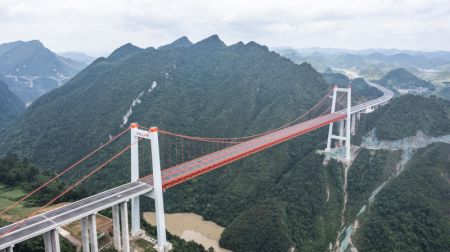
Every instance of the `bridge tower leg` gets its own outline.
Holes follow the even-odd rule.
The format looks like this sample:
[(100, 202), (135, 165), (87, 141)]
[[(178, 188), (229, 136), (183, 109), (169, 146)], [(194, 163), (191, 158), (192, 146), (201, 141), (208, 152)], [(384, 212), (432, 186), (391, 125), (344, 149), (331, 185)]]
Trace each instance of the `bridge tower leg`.
[(113, 241), (114, 247), (117, 251), (121, 251), (121, 243), (120, 226), (120, 222), (119, 205), (114, 205), (112, 208), (113, 226)]
[(163, 194), (162, 187), (160, 159), (159, 147), (158, 136), (158, 128), (153, 126), (150, 130), (151, 150), (152, 158), (153, 180), (155, 207), (155, 213), (157, 229), (157, 238), (158, 242), (157, 247), (158, 252), (164, 252), (169, 250), (171, 246), (166, 240), (165, 218), (164, 215)]
[(122, 251), (125, 252), (129, 252), (130, 250), (129, 238), (128, 221), (128, 212), (127, 203), (126, 201), (122, 203), (120, 203), (121, 223), (122, 239)]
[(89, 243), (90, 245), (89, 238), (89, 222), (88, 217), (85, 217), (80, 220), (81, 224), (81, 230), (82, 246), (83, 252), (90, 252)]
[[(329, 152), (331, 149), (332, 140), (333, 128), (334, 124), (332, 123), (330, 123), (329, 126), (329, 131), (328, 135), (326, 151)], [(331, 113), (334, 113), (335, 111), (336, 96), (337, 92), (336, 90), (337, 86), (335, 85), (333, 88), (332, 105), (331, 109)]]
[[(138, 181), (139, 177), (139, 149), (137, 132), (138, 128), (138, 123), (131, 123), (131, 145), (132, 143), (131, 150), (131, 182)], [(131, 235), (136, 237), (140, 231), (140, 203), (139, 196), (131, 199)]]
[(351, 148), (350, 150), (351, 144), (351, 104), (351, 85), (347, 88), (339, 88), (336, 86), (334, 86), (333, 91), (333, 95), (331, 113), (334, 113), (336, 108), (336, 92), (347, 92), (347, 102), (346, 113), (347, 115), (345, 121), (345, 134), (344, 131), (344, 121), (340, 121), (339, 136), (333, 135), (333, 123), (330, 123), (326, 149), (325, 150), (326, 152), (330, 152), (332, 145), (332, 140), (335, 139), (339, 140), (340, 145), (342, 145), (342, 141), (345, 141), (345, 160), (348, 162), (351, 158)]
[(350, 132), (351, 128), (351, 87), (350, 85), (347, 89), (347, 107), (346, 130), (346, 142), (345, 140), (346, 148), (346, 157), (345, 159), (349, 162), (351, 159), (351, 136)]
[(356, 132), (356, 116), (358, 115), (354, 114), (351, 117), (351, 132), (352, 136), (354, 136)]
[(89, 234), (90, 238), (91, 252), (98, 252), (98, 243), (97, 236), (96, 219), (96, 215), (95, 213), (88, 216), (89, 226)]

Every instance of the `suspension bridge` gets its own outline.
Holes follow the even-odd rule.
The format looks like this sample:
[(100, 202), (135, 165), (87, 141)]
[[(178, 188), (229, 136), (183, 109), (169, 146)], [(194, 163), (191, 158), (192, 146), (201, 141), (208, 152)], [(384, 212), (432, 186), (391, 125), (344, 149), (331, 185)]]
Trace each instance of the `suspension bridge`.
[[(131, 136), (130, 144), (92, 170), (44, 205), (32, 213), (25, 219), (0, 228), (0, 251), (13, 252), (14, 245), (34, 237), (43, 235), (46, 252), (60, 252), (58, 229), (63, 225), (80, 220), (81, 226), (81, 236), (83, 252), (98, 251), (98, 242), (96, 222), (96, 213), (105, 209), (112, 208), (113, 226), (113, 247), (119, 251), (130, 251), (130, 237), (137, 237), (143, 235), (140, 225), (140, 197), (148, 197), (155, 200), (155, 206), (157, 233), (156, 251), (167, 251), (172, 247), (166, 239), (164, 213), (163, 190), (167, 189), (218, 168), (322, 127), (329, 125), (329, 130), (326, 151), (330, 151), (335, 139), (340, 147), (345, 143), (345, 160), (350, 160), (350, 139), (355, 130), (355, 120), (359, 118), (361, 113), (368, 113), (390, 101), (393, 96), (393, 92), (374, 83), (367, 83), (383, 92), (382, 97), (351, 107), (351, 87), (345, 88), (334, 87), (315, 105), (296, 119), (276, 129), (250, 136), (230, 138), (219, 138), (190, 136), (154, 128), (145, 128), (135, 123), (70, 166), (45, 183), (0, 212), (3, 215), (30, 197), (84, 162), (129, 131)], [(45, 209), (75, 187), (105, 167), (127, 151), (131, 151), (131, 182), (94, 195), (52, 210)], [(152, 174), (139, 178), (139, 142), (143, 140), (149, 140), (151, 145)], [(196, 150), (194, 154), (183, 149), (190, 146), (189, 142), (208, 142), (211, 148)], [(180, 141), (159, 143), (159, 136), (172, 137)], [(314, 115), (325, 105), (331, 97), (331, 107), (318, 115)], [(336, 110), (343, 95), (347, 97), (344, 109)], [(161, 170), (161, 159), (168, 160), (171, 166)], [(339, 121), (339, 134), (335, 136), (333, 125)], [(175, 150), (160, 153), (160, 147), (164, 149), (166, 145)], [(129, 210), (131, 217), (131, 224), (128, 223)], [(338, 98), (337, 93), (342, 93)]]

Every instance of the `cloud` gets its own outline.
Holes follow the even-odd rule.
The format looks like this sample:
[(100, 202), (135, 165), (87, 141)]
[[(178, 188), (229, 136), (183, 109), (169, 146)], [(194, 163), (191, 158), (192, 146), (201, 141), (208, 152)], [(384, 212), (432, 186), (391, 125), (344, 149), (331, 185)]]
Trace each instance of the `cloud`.
[(224, 1), (206, 0), (128, 0), (87, 0), (71, 1), (49, 0), (0, 0), (0, 42), (36, 39), (42, 40), (50, 49), (57, 51), (84, 51), (95, 55), (108, 53), (123, 44), (130, 42), (142, 47), (157, 46), (168, 43), (184, 34), (194, 41), (202, 39), (212, 34), (219, 34), (228, 44), (252, 40), (271, 46), (313, 47), (339, 47), (359, 49), (369, 47), (437, 50), (441, 49), (450, 50), (450, 2), (442, 0), (391, 0), (369, 1), (354, 0), (276, 1), (261, 0), (257, 1), (235, 0)]

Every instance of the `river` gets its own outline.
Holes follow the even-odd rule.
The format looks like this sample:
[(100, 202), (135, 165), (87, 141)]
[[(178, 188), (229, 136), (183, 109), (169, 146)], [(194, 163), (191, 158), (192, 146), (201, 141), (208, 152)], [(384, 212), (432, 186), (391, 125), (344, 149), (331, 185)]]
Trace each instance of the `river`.
[[(204, 220), (202, 216), (192, 213), (174, 213), (172, 214), (165, 214), (166, 224), (166, 228), (169, 232), (178, 236), (187, 241), (191, 241), (192, 240), (197, 243), (203, 245), (207, 250), (209, 247), (213, 247), (215, 252), (232, 252), (220, 247), (218, 242), (222, 233), (224, 228), (220, 226), (213, 222)], [(144, 212), (144, 219), (152, 225), (156, 225), (155, 220), (155, 214), (152, 212)]]

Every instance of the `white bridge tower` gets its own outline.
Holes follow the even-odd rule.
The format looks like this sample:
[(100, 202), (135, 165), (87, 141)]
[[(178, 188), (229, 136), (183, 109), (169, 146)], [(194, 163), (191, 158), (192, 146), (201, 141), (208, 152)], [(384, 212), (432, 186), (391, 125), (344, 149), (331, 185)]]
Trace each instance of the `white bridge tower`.
[[(139, 148), (138, 144), (139, 138), (144, 138), (150, 140), (151, 147), (153, 178), (153, 191), (148, 196), (155, 200), (155, 211), (157, 230), (157, 244), (156, 248), (158, 252), (165, 252), (171, 250), (171, 244), (166, 241), (166, 233), (164, 213), (163, 195), (162, 184), (160, 158), (158, 136), (158, 127), (153, 127), (146, 131), (139, 128), (137, 123), (132, 123), (131, 126), (131, 182), (138, 181), (139, 179)], [(131, 199), (131, 236), (138, 236), (142, 231), (140, 228), (140, 205), (139, 196)]]
[[(341, 92), (346, 93), (347, 99), (347, 104), (345, 112), (347, 116), (346, 115), (346, 119), (339, 121), (339, 135), (333, 135), (333, 129), (334, 123), (329, 123), (329, 130), (327, 142), (326, 152), (330, 152), (332, 145), (332, 139), (339, 140), (339, 143), (342, 147), (343, 141), (345, 144), (345, 160), (350, 163), (351, 157), (351, 88), (350, 84), (347, 88), (340, 88), (335, 85), (333, 91), (331, 113), (335, 113), (336, 107), (336, 100), (337, 92)], [(345, 133), (343, 132), (345, 127)]]

